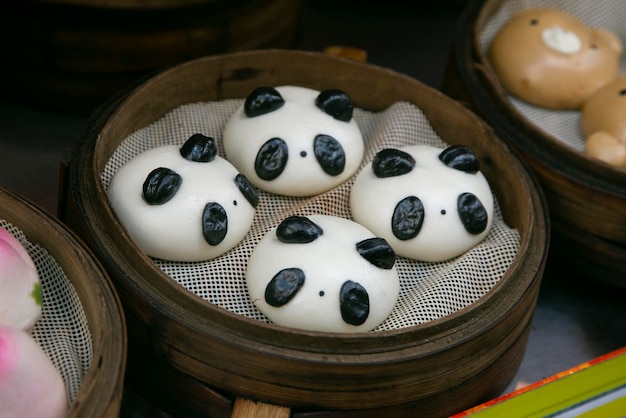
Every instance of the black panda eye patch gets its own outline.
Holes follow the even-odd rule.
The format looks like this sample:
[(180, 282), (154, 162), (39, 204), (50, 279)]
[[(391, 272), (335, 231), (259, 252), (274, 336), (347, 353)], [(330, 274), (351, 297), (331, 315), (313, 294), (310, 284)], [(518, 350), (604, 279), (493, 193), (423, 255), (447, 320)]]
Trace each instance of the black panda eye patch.
[(343, 320), (349, 324), (357, 326), (365, 323), (369, 315), (370, 304), (368, 292), (363, 286), (356, 282), (349, 280), (342, 285), (340, 292), (340, 309)]
[(340, 143), (334, 138), (332, 136), (319, 134), (314, 138), (314, 153), (317, 160), (323, 170), (329, 175), (334, 176), (341, 174), (344, 170), (346, 162), (346, 155)]
[(234, 181), (236, 186), (241, 192), (246, 199), (251, 205), (252, 207), (257, 208), (259, 201), (259, 197), (255, 189), (244, 174), (239, 173), (236, 176)]
[(417, 196), (409, 196), (400, 201), (395, 208), (392, 217), (392, 232), (397, 239), (406, 240), (413, 238), (418, 235), (423, 225), (425, 212), (422, 201)]
[(488, 222), (488, 215), (486, 209), (477, 197), (471, 193), (464, 193), (459, 196), (457, 202), (459, 216), (466, 230), (471, 234), (480, 234), (486, 229)]
[(151, 205), (161, 205), (172, 199), (182, 184), (182, 177), (177, 173), (170, 169), (163, 167), (159, 167), (150, 172), (143, 184), (142, 191), (142, 196), (145, 202)]
[(301, 288), (305, 281), (305, 274), (300, 268), (287, 268), (278, 272), (267, 285), (265, 291), (265, 300), (270, 306), (279, 307), (283, 306), (291, 300)]
[(228, 220), (226, 211), (221, 205), (215, 202), (208, 202), (205, 206), (202, 216), (202, 233), (205, 240), (209, 245), (215, 246), (220, 244), (224, 239), (227, 233)]
[(283, 106), (285, 102), (282, 96), (275, 88), (263, 86), (257, 88), (250, 93), (247, 97), (244, 104), (244, 113), (249, 117), (254, 117), (269, 113), (278, 109)]
[(280, 176), (287, 164), (288, 158), (288, 147), (284, 140), (277, 138), (272, 138), (262, 145), (257, 154), (255, 161), (255, 170), (260, 179), (269, 181), (273, 180)]

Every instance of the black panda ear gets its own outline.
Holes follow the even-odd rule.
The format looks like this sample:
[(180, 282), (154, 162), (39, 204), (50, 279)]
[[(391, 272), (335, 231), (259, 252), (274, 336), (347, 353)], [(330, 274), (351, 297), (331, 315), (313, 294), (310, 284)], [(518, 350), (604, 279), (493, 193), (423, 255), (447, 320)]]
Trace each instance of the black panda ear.
[(259, 116), (274, 111), (283, 106), (285, 102), (282, 96), (275, 88), (263, 86), (264, 87), (259, 87), (252, 91), (247, 97), (244, 104), (244, 111), (247, 117), (252, 117)]
[(367, 291), (363, 286), (356, 282), (349, 280), (342, 285), (340, 292), (340, 311), (343, 319), (346, 323), (357, 326), (365, 323), (369, 315), (370, 306), (369, 301), (369, 296)]
[(169, 168), (159, 167), (150, 172), (143, 184), (142, 191), (142, 196), (145, 202), (151, 205), (161, 205), (172, 199), (177, 192), (182, 182), (182, 177), (177, 173)]
[(357, 243), (356, 246), (358, 253), (364, 258), (376, 267), (389, 270), (395, 265), (396, 254), (392, 248), (385, 239), (377, 237), (374, 238), (366, 239)]
[(257, 207), (259, 202), (259, 197), (256, 190), (249, 181), (245, 175), (240, 173), (236, 175), (234, 182), (236, 186), (241, 192), (254, 209)]
[(351, 98), (343, 91), (336, 89), (327, 89), (320, 92), (316, 99), (315, 103), (317, 107), (334, 118), (341, 121), (348, 122), (352, 119), (353, 111), (353, 106)]
[(411, 155), (403, 151), (396, 149), (388, 148), (380, 151), (376, 154), (372, 162), (372, 168), (376, 177), (381, 178), (400, 176), (409, 173), (415, 166), (415, 161)]
[(210, 137), (198, 133), (193, 135), (181, 146), (180, 151), (181, 156), (189, 161), (200, 162), (209, 162), (213, 160), (217, 154), (217, 147), (214, 139)]
[(471, 193), (462, 193), (457, 200), (457, 207), (460, 218), (467, 232), (474, 235), (482, 233), (487, 228), (488, 220), (488, 215), (486, 209), (477, 197)]
[(469, 173), (474, 174), (479, 171), (479, 162), (475, 154), (471, 151), (469, 147), (461, 145), (452, 145), (442, 151), (439, 155), (439, 159), (448, 167)]
[(226, 236), (228, 228), (228, 219), (226, 211), (219, 203), (214, 202), (210, 202), (206, 204), (202, 214), (202, 231), (204, 239), (209, 245), (214, 246), (219, 245)]
[(313, 241), (323, 234), (322, 228), (306, 217), (293, 215), (286, 218), (278, 225), (276, 232), (279, 241), (286, 243), (309, 243)]

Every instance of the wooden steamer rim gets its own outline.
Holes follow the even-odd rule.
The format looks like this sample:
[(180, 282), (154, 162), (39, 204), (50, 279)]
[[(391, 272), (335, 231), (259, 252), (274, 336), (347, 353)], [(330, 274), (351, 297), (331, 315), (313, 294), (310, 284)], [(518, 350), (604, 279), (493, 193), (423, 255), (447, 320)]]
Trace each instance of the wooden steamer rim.
[(91, 362), (73, 402), (69, 407), (68, 418), (91, 417), (118, 418), (121, 404), (126, 357), (126, 331), (121, 303), (113, 289), (113, 286), (103, 267), (74, 233), (35, 205), (21, 197), (5, 189), (0, 186), (0, 217), (21, 230), (30, 242), (46, 250), (61, 267), (77, 293), (83, 308), (92, 338), (93, 352)]
[[(549, 237), (545, 201), (533, 178), (489, 128), (463, 106), (408, 76), (368, 64), (301, 51), (264, 50), (208, 57), (187, 62), (160, 73), (93, 116), (70, 161), (67, 218), (94, 248), (116, 282), (130, 322), (148, 327), (131, 334), (135, 340), (193, 378), (232, 393), (290, 407), (344, 409), (389, 407), (439, 397), (440, 404), (433, 411), (465, 406), (494, 395), (506, 387), (520, 363), (546, 258)], [(484, 163), (483, 171), (495, 187), (507, 224), (520, 230), (520, 252), (498, 285), (476, 303), (442, 319), (405, 329), (348, 335), (302, 331), (263, 323), (235, 314), (193, 295), (170, 279), (134, 245), (111, 210), (100, 177), (107, 160), (125, 137), (183, 103), (245, 97), (257, 85), (295, 84), (320, 89), (328, 85), (330, 76), (332, 85), (349, 93), (357, 107), (379, 112), (396, 101), (406, 100), (419, 106), (442, 139), (450, 143), (467, 142)], [(470, 387), (469, 382), (497, 363), (502, 368), (482, 388)], [(446, 391), (458, 387), (456, 400), (446, 399)]]
[(515, 109), (494, 72), (480, 44), (480, 33), (490, 17), (498, 10), (504, 0), (474, 0), (469, 3), (460, 19), (454, 41), (444, 92), (465, 102), (492, 126), (500, 137), (515, 148), (537, 176), (545, 192), (550, 209), (552, 227), (555, 232), (555, 254), (576, 265), (575, 269), (612, 286), (625, 287), (624, 275), (626, 270), (623, 260), (626, 256), (626, 171), (594, 159), (566, 144), (528, 120)]

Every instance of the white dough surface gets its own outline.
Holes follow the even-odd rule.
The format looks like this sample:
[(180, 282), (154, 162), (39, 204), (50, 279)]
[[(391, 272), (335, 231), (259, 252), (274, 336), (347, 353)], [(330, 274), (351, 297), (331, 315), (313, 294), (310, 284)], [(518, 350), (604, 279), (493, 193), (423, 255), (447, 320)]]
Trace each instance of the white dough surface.
[[(270, 320), (279, 325), (306, 330), (333, 332), (360, 332), (372, 330), (388, 317), (397, 301), (400, 287), (398, 275), (395, 264), (390, 270), (376, 267), (360, 255), (356, 249), (356, 243), (375, 236), (364, 227), (348, 219), (326, 215), (312, 215), (307, 217), (323, 229), (323, 234), (312, 242), (303, 244), (283, 243), (276, 237), (276, 228), (270, 231), (257, 245), (250, 257), (246, 274), (246, 281), (249, 294), (255, 304)], [(370, 311), (367, 320), (361, 325), (350, 325), (343, 321), (340, 311), (339, 293), (341, 285), (348, 279), (356, 281), (367, 289), (370, 302)], [(265, 300), (265, 290), (268, 283), (279, 271), (292, 267), (302, 268), (306, 276), (305, 283), (292, 300), (281, 307), (270, 306)]]
[[(444, 261), (462, 254), (482, 241), (490, 230), (494, 215), (494, 202), (492, 192), (486, 179), (480, 171), (474, 174), (449, 168), (439, 160), (438, 156), (444, 149), (427, 145), (413, 145), (399, 148), (411, 155), (415, 160), (415, 168), (409, 173), (399, 176), (380, 178), (376, 177), (370, 165), (360, 172), (351, 190), (350, 205), (353, 218), (377, 235), (386, 239), (398, 255), (412, 259), (431, 262)], [(399, 240), (393, 233), (391, 228), (392, 218), (396, 205), (407, 196), (417, 196), (424, 205), (424, 221), (420, 232), (413, 238), (406, 240)], [(470, 234), (464, 227), (458, 215), (457, 198), (463, 192), (470, 192), (477, 196), (488, 213), (488, 226), (481, 234)]]
[[(239, 243), (247, 233), (253, 220), (255, 210), (235, 185), (234, 180), (238, 172), (228, 161), (218, 156), (212, 161), (207, 163), (189, 161), (181, 156), (177, 145), (165, 145), (140, 153), (120, 168), (111, 180), (107, 193), (114, 211), (136, 244), (149, 256), (166, 260), (185, 261), (201, 261), (211, 259), (223, 254)], [(166, 167), (178, 173), (184, 180), (175, 196), (169, 201), (161, 205), (150, 205), (143, 200), (142, 193), (143, 183), (150, 172), (159, 167)], [(228, 230), (224, 239), (219, 245), (208, 245), (202, 234), (202, 213), (207, 202), (216, 202), (223, 206), (228, 215)]]
[[(280, 86), (275, 88), (285, 100), (284, 105), (275, 111), (255, 117), (246, 117), (243, 105), (234, 112), (224, 127), (223, 142), (226, 158), (258, 188), (278, 195), (295, 196), (312, 196), (326, 191), (344, 182), (354, 174), (361, 164), (365, 147), (362, 134), (354, 117), (348, 122), (338, 121), (315, 106), (315, 100), (320, 91), (298, 86)], [(289, 148), (289, 159), (284, 171), (274, 180), (265, 180), (259, 177), (254, 168), (257, 154), (263, 144), (268, 140), (276, 137), (284, 140)], [(327, 174), (316, 161), (313, 148), (313, 140), (317, 134), (329, 135), (339, 141), (346, 154), (346, 162), (343, 172), (335, 176)], [(302, 156), (303, 151), (307, 156)]]

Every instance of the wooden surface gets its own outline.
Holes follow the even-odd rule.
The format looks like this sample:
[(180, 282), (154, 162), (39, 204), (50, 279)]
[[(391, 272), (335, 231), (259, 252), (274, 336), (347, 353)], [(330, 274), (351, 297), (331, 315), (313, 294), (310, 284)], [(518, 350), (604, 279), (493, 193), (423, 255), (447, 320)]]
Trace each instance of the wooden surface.
[(288, 418), (291, 414), (291, 410), (288, 408), (266, 404), (245, 399), (239, 398), (235, 401), (232, 413), (232, 418)]

